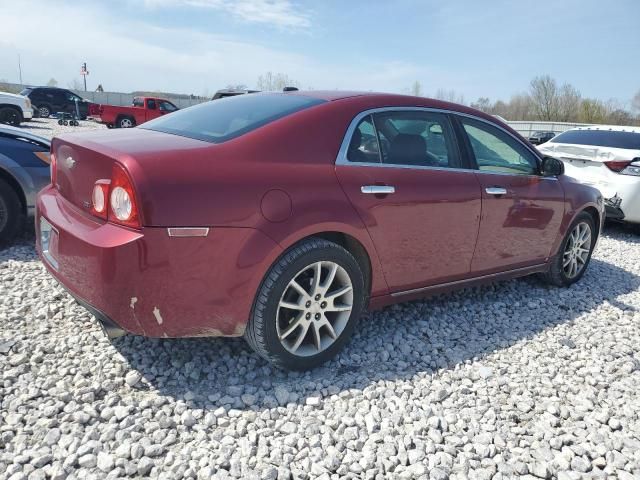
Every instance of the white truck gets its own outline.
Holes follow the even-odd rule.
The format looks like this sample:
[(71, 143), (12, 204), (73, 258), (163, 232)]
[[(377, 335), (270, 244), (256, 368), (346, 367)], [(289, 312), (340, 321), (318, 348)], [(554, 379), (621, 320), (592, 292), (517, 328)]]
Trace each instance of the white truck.
[(33, 111), (30, 99), (25, 96), (4, 92), (0, 92), (0, 123), (4, 123), (10, 125), (19, 126), (23, 121), (32, 119)]

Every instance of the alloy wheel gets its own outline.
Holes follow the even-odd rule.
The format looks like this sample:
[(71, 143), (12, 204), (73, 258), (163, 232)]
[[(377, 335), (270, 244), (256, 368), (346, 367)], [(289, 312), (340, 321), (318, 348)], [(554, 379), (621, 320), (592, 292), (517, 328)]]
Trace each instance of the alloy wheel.
[(566, 244), (563, 256), (563, 269), (566, 276), (570, 279), (574, 278), (581, 273), (585, 266), (589, 257), (591, 246), (591, 228), (589, 224), (585, 222), (580, 222), (573, 229)]
[(129, 128), (133, 127), (133, 122), (128, 118), (124, 118), (120, 120), (120, 127), (123, 128)]
[(290, 353), (297, 356), (308, 356), (315, 355), (329, 348), (339, 337), (347, 325), (353, 308), (353, 287), (352, 282), (346, 270), (335, 262), (329, 261), (320, 261), (309, 265), (297, 273), (284, 290), (279, 302), (276, 315), (277, 335), (283, 347)]
[(50, 112), (49, 108), (45, 106), (42, 106), (38, 108), (40, 117), (46, 118), (49, 117), (51, 112)]

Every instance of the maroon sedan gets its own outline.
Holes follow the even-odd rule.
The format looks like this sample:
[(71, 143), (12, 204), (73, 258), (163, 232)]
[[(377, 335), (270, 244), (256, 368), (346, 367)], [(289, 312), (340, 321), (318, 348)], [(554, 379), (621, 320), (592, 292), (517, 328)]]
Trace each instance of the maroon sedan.
[(258, 353), (282, 368), (301, 369), (313, 367), (335, 355), (351, 335), (363, 310), (483, 282), (537, 273), (554, 285), (567, 286), (580, 279), (587, 267), (604, 218), (602, 199), (596, 190), (564, 176), (561, 161), (541, 155), (505, 124), (478, 111), (450, 103), (401, 95), (324, 92), (292, 92), (238, 96), (192, 107), (132, 129), (61, 136), (52, 141), (52, 184), (40, 193), (37, 204), (37, 249), (48, 270), (99, 319), (110, 337), (127, 332), (154, 337), (243, 336)]

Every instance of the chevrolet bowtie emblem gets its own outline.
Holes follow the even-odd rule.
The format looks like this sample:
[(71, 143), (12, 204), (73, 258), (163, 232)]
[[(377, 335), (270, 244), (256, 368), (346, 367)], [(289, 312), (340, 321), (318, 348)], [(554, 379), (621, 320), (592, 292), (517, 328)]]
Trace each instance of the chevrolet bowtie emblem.
[(65, 164), (68, 169), (72, 169), (76, 162), (71, 156), (70, 156), (65, 159)]

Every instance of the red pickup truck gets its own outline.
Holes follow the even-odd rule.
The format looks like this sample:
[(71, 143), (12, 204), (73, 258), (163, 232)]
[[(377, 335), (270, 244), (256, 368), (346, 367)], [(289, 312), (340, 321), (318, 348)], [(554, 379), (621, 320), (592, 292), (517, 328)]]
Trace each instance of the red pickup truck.
[(147, 121), (172, 112), (178, 110), (176, 106), (166, 99), (151, 97), (134, 97), (133, 101), (131, 106), (99, 105), (93, 105), (89, 112), (89, 117), (100, 123), (106, 124), (108, 128), (129, 128), (143, 123)]

